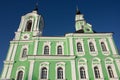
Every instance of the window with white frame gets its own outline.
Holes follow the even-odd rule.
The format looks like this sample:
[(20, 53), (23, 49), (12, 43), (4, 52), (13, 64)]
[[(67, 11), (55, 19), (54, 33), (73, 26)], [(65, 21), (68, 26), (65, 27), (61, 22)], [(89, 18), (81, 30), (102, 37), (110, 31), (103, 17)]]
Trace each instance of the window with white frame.
[(47, 68), (45, 67), (44, 66), (41, 70), (41, 79), (47, 79)]
[(40, 65), (39, 71), (40, 69), (39, 75), (39, 79), (42, 80), (40, 79), (44, 80), (48, 80), (48, 75), (49, 71), (48, 73), (49, 69), (49, 63), (47, 62), (42, 62)]
[(25, 31), (31, 31), (32, 24), (32, 20), (28, 20), (30, 21), (27, 21), (25, 29)]
[(82, 79), (86, 79), (86, 73), (84, 67), (80, 67), (80, 78)]
[(95, 52), (95, 48), (93, 43), (91, 42), (89, 42), (89, 47), (91, 52)]
[(49, 46), (47, 45), (45, 46), (44, 47), (44, 55), (49, 55)]
[(104, 42), (101, 42), (101, 45), (102, 51), (107, 51), (107, 50), (106, 46)]
[(57, 54), (60, 55), (62, 54), (62, 46), (60, 44), (57, 48)]
[(89, 79), (87, 67), (87, 60), (85, 58), (81, 58), (78, 62), (78, 66), (79, 76), (79, 80), (82, 80), (80, 79), (85, 80)]
[(27, 48), (24, 48), (22, 52), (22, 58), (26, 57), (27, 53)]
[(112, 70), (111, 66), (109, 66), (107, 67), (108, 73), (110, 78), (114, 78), (113, 70)]
[(94, 72), (95, 78), (98, 78), (96, 79), (100, 78), (100, 74), (99, 69), (96, 65), (94, 68)]
[(57, 70), (57, 79), (63, 79), (63, 68), (62, 67), (58, 67)]
[(64, 80), (65, 78), (65, 63), (63, 62), (60, 62), (56, 63), (56, 79), (59, 80)]
[(19, 71), (17, 75), (17, 80), (23, 80), (23, 71)]
[(79, 52), (83, 52), (82, 44), (79, 42), (77, 44), (77, 51)]

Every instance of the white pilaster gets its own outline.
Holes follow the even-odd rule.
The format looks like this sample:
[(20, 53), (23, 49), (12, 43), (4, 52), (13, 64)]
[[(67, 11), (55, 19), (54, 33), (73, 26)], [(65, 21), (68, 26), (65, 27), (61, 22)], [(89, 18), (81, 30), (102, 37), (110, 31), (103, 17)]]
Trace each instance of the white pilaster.
[(70, 47), (69, 45), (70, 49), (70, 54), (73, 55), (74, 55), (73, 47), (73, 43), (72, 38), (69, 38)]
[(112, 50), (112, 54), (117, 54), (114, 43), (113, 42), (112, 37), (110, 37), (108, 38), (110, 45), (110, 46)]
[(71, 76), (72, 74), (72, 80), (76, 80), (76, 73), (75, 64), (75, 60), (71, 60), (71, 67), (72, 71)]
[(10, 46), (8, 54), (6, 61), (9, 61), (12, 54), (13, 46), (13, 44), (10, 44)]
[(1, 76), (1, 79), (6, 79), (7, 69), (8, 71), (8, 66), (9, 65), (5, 64), (4, 63), (3, 72)]
[(9, 64), (9, 68), (7, 72), (7, 77), (5, 78), (10, 79), (11, 74), (13, 65), (11, 64)]
[(16, 52), (18, 44), (14, 44), (14, 49), (12, 54), (11, 61), (14, 61), (14, 59)]
[(34, 60), (30, 60), (30, 64), (28, 76), (28, 80), (32, 80), (32, 77), (34, 65)]
[(34, 51), (34, 55), (38, 54), (37, 53), (37, 51), (38, 47), (37, 49), (38, 45), (38, 40), (35, 40)]

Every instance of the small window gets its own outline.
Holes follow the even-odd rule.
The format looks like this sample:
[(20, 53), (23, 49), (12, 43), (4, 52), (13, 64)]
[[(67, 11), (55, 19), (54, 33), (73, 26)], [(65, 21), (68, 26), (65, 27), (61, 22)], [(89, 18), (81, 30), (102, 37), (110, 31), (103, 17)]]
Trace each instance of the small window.
[(45, 46), (44, 49), (44, 55), (49, 55), (49, 46)]
[(62, 46), (60, 44), (57, 48), (57, 54), (60, 55), (62, 54)]
[(23, 71), (19, 71), (17, 76), (17, 80), (24, 80), (22, 79), (23, 77)]
[(32, 20), (29, 20), (26, 25), (25, 31), (31, 31), (32, 24)]
[(41, 70), (41, 79), (47, 79), (47, 68), (45, 67), (44, 66)]
[(101, 42), (101, 45), (102, 51), (107, 51), (106, 46), (104, 42)]
[(94, 45), (91, 41), (89, 44), (90, 50), (92, 52), (96, 51), (95, 50)]
[(78, 42), (77, 45), (77, 51), (79, 52), (83, 52), (82, 46), (80, 42)]
[(100, 73), (98, 67), (96, 67), (98, 66), (94, 67), (94, 70), (95, 78), (100, 78)]
[(57, 79), (63, 79), (63, 68), (59, 67), (57, 70)]
[(27, 48), (24, 48), (22, 54), (22, 58), (26, 57), (27, 52)]
[(107, 67), (110, 78), (114, 78), (113, 70), (112, 70), (111, 66), (109, 66)]
[(80, 70), (80, 75), (81, 79), (86, 79), (86, 75), (84, 67), (81, 67)]

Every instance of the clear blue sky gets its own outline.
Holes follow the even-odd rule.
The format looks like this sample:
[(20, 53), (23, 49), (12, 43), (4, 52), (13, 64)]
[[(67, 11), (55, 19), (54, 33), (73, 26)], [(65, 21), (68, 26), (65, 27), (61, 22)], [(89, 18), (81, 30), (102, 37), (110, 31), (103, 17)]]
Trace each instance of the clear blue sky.
[[(77, 4), (82, 14), (83, 12), (85, 19), (88, 23), (89, 23), (93, 25), (93, 29), (98, 32), (114, 32), (114, 39), (117, 46), (120, 49), (120, 8), (120, 0), (38, 0), (39, 8), (39, 12), (44, 18), (45, 22), (45, 26), (43, 32), (43, 36), (62, 36), (67, 33), (76, 31), (75, 30), (74, 21), (76, 10), (76, 4)], [(0, 74), (3, 66), (3, 61), (5, 60), (6, 56), (9, 46), (9, 41), (13, 39), (14, 37), (14, 32), (18, 30), (17, 29), (19, 26), (20, 20), (22, 15), (27, 14), (25, 13), (31, 12), (34, 8), (35, 4), (37, 0), (0, 0), (0, 41)]]

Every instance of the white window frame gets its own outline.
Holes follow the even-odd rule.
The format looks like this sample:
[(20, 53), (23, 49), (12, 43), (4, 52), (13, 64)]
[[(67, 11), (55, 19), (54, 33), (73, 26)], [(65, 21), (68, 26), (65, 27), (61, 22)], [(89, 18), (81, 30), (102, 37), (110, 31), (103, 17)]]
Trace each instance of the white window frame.
[[(39, 73), (39, 80), (48, 80), (49, 70), (49, 63), (47, 62), (42, 62), (41, 64), (40, 62)], [(45, 67), (47, 70), (47, 79), (41, 79), (41, 69)]]
[[(27, 59), (28, 51), (28, 45), (23, 45), (21, 49), (20, 56), (20, 61), (23, 61)], [(23, 53), (23, 51), (26, 47), (27, 50), (26, 57), (22, 57)]]
[(25, 18), (23, 30), (21, 31), (25, 32), (26, 26), (28, 21), (31, 20), (32, 22), (30, 33), (32, 31), (34, 26), (33, 27), (34, 23), (33, 25), (34, 19), (32, 16), (29, 16), (28, 19)]
[(24, 80), (25, 68), (24, 66), (20, 66), (17, 68), (15, 80), (17, 80), (18, 73), (19, 71), (23, 71), (23, 76), (22, 80)]
[[(76, 51), (78, 56), (84, 56), (85, 54), (84, 48), (83, 39), (76, 39)], [(77, 47), (77, 43), (81, 43), (82, 49), (83, 51), (82, 52), (78, 52)]]
[[(65, 43), (61, 42), (57, 42), (56, 45), (56, 55), (64, 55), (64, 48), (63, 44)], [(62, 54), (57, 54), (58, 50), (57, 52), (58, 48), (57, 50), (58, 46), (61, 46), (62, 48)]]
[[(94, 79), (97, 80), (104, 80), (104, 78), (102, 70), (101, 63), (100, 64), (101, 60), (100, 59), (95, 57), (95, 58), (92, 59), (92, 68), (94, 76)], [(100, 76), (100, 78), (96, 78), (95, 76), (94, 67), (97, 66), (99, 70)]]
[(49, 47), (49, 54), (48, 55), (52, 54), (51, 53), (51, 42), (49, 41), (45, 41), (47, 42), (44, 42), (43, 46), (42, 55), (48, 56), (44, 54), (44, 47), (47, 46)]
[[(96, 44), (95, 39), (88, 39), (88, 46), (90, 54), (90, 55), (95, 56), (99, 55), (98, 54), (97, 48)], [(89, 43), (92, 42), (94, 46), (95, 51), (93, 52), (90, 51), (90, 48)]]
[[(88, 80), (89, 78), (88, 73), (87, 60), (84, 58), (82, 58), (78, 60), (78, 70), (79, 76), (79, 80)], [(81, 79), (80, 72), (80, 67), (84, 67), (86, 75), (86, 79)], [(80, 62), (83, 61), (85, 62)]]
[[(109, 57), (108, 56), (105, 60), (105, 64), (107, 73), (109, 78), (109, 80), (119, 80), (119, 78), (116, 71), (114, 63), (113, 64), (113, 59)], [(111, 66), (114, 76), (114, 78), (110, 78), (109, 73), (107, 67), (110, 66)], [(108, 62), (108, 60), (109, 60), (109, 61)]]
[[(56, 68), (55, 72), (56, 70), (56, 74), (55, 77), (56, 75), (56, 80), (66, 80), (65, 77), (65, 63), (63, 62), (59, 62), (57, 63), (56, 64)], [(63, 79), (57, 79), (57, 70), (60, 66), (63, 70)]]
[[(102, 53), (105, 55), (109, 55), (110, 54), (108, 46), (106, 39), (100, 39), (99, 42), (101, 49)], [(102, 49), (101, 42), (105, 42), (104, 43), (106, 47), (107, 51), (103, 51)]]

